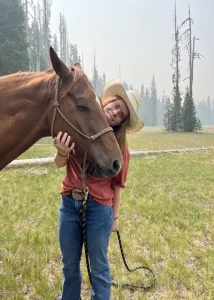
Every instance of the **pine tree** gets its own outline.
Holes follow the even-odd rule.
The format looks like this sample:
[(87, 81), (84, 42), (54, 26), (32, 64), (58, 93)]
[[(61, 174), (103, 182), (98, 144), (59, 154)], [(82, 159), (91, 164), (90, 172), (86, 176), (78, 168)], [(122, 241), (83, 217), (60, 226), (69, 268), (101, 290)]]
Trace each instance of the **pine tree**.
[(78, 53), (77, 45), (76, 44), (72, 45), (74, 44), (69, 44), (69, 56), (68, 63), (70, 66), (75, 64), (76, 63), (81, 63), (81, 61), (80, 57)]
[(194, 103), (192, 98), (190, 95), (189, 89), (187, 88), (184, 101), (183, 108), (183, 113), (182, 117), (183, 125), (183, 131), (186, 132), (193, 132), (197, 130), (198, 124), (199, 123), (196, 117), (196, 112)]
[(150, 106), (150, 120), (151, 126), (156, 126), (157, 122), (157, 116), (156, 112), (157, 106), (157, 92), (155, 78), (153, 74), (153, 76), (151, 85), (151, 89)]
[(195, 129), (196, 133), (197, 131), (201, 131), (202, 130), (202, 126), (201, 122), (199, 118), (197, 118)]
[(41, 42), (41, 33), (40, 31), (38, 19), (38, 15), (39, 7), (34, 6), (34, 14), (31, 26), (29, 26), (29, 36), (30, 48), (29, 46), (30, 63), (31, 69), (34, 71), (40, 72), (40, 62)]
[(56, 53), (58, 53), (59, 49), (59, 45), (57, 36), (58, 35), (54, 34), (53, 39), (53, 47)]
[(171, 131), (177, 132), (178, 131), (182, 131), (182, 115), (181, 98), (179, 89), (179, 85), (177, 83), (173, 88), (172, 98), (173, 100), (172, 112), (171, 119)]
[(159, 125), (163, 125), (163, 122), (165, 110), (165, 102), (167, 98), (166, 94), (165, 96), (165, 91), (163, 91), (163, 94), (161, 99), (160, 108), (160, 116), (161, 124)]
[(163, 122), (164, 129), (169, 132), (171, 130), (171, 126), (172, 112), (172, 107), (173, 107), (170, 101), (170, 97), (166, 97), (165, 102), (165, 110)]
[[(68, 57), (70, 54), (68, 50), (68, 39), (67, 26), (65, 17), (61, 12), (60, 15), (60, 22), (59, 26), (60, 38), (60, 58), (67, 64), (71, 63), (69, 62), (70, 58)], [(75, 64), (77, 62), (76, 60)]]
[(147, 87), (145, 93), (145, 98), (144, 98), (145, 100), (143, 105), (145, 106), (144, 115), (144, 120), (143, 118), (145, 126), (150, 126), (150, 97), (149, 90)]
[(28, 55), (26, 38), (25, 25), (24, 12), (23, 7), (20, 0), (1, 0), (0, 3), (0, 58), (0, 76), (10, 74), (19, 71), (24, 71), (29, 70), (29, 59)]
[(145, 93), (144, 84), (142, 84), (141, 87), (140, 95), (141, 97), (142, 104), (139, 110), (139, 116), (141, 120), (145, 120), (145, 108), (146, 110), (145, 105)]
[(160, 118), (161, 116), (161, 101), (158, 97), (157, 99), (156, 108), (156, 117), (157, 115), (156, 122), (156, 126), (160, 126), (162, 121)]
[(92, 85), (94, 88), (96, 92), (97, 94), (98, 92), (98, 88), (99, 82), (98, 84), (99, 78), (99, 77), (96, 65), (96, 61), (95, 50), (94, 51), (94, 63), (93, 70), (92, 81)]
[(43, 38), (42, 42), (42, 46), (41, 50), (43, 58), (43, 65), (44, 63), (43, 69), (45, 69), (49, 68), (50, 65), (49, 60), (49, 48), (51, 44), (51, 35), (50, 26), (51, 10), (52, 0), (42, 0), (43, 4), (41, 12), (42, 18), (42, 38)]

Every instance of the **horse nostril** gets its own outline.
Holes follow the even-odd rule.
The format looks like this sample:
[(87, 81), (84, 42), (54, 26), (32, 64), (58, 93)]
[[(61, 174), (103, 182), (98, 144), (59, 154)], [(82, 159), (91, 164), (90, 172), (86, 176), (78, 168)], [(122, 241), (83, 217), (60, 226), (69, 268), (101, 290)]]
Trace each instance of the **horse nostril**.
[(118, 172), (121, 166), (120, 165), (119, 161), (117, 160), (116, 159), (113, 163), (113, 170), (116, 174)]

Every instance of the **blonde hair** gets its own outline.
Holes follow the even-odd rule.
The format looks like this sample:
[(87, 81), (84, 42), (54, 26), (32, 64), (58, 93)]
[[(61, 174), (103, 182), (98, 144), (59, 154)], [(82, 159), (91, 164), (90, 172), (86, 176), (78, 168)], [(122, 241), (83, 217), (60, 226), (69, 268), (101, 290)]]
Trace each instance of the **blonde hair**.
[[(123, 154), (127, 145), (127, 141), (126, 132), (127, 126), (129, 122), (129, 117), (130, 116), (126, 117), (123, 123), (119, 125), (114, 126), (112, 127), (116, 138), (120, 148)], [(104, 108), (107, 104), (108, 104), (119, 99), (123, 99), (117, 96), (112, 96), (114, 97), (109, 97), (102, 101), (102, 104)]]

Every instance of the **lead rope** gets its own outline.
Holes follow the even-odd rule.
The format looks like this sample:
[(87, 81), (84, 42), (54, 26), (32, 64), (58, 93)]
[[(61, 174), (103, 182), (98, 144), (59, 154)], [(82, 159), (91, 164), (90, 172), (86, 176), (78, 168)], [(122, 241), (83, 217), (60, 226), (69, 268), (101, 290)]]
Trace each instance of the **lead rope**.
[[(85, 256), (86, 260), (86, 264), (88, 275), (90, 282), (92, 288), (92, 282), (91, 273), (90, 262), (88, 252), (87, 240), (86, 231), (86, 218), (87, 202), (89, 190), (86, 184), (86, 170), (87, 168), (86, 163), (86, 159), (87, 153), (91, 142), (90, 140), (84, 156), (83, 167), (79, 164), (75, 158), (71, 155), (71, 157), (74, 161), (78, 167), (81, 173), (82, 184), (83, 186), (84, 199), (82, 202), (82, 206), (80, 210), (80, 212), (82, 216), (82, 221), (83, 239)], [(120, 286), (128, 288), (133, 290), (134, 289), (148, 289), (154, 285), (155, 283), (155, 275), (153, 271), (149, 268), (145, 266), (139, 266), (133, 269), (129, 268), (127, 263), (125, 257), (122, 244), (120, 234), (118, 229), (117, 234), (117, 236), (119, 244), (120, 250), (122, 256), (123, 262), (126, 268), (129, 272), (133, 272), (137, 270), (142, 269), (148, 270), (151, 274), (152, 276), (151, 282), (147, 285), (142, 284), (140, 285), (121, 283), (116, 283), (112, 280), (112, 285), (117, 287)]]
[(117, 236), (119, 244), (120, 250), (124, 264), (126, 268), (129, 272), (133, 272), (137, 270), (142, 269), (148, 270), (151, 274), (152, 275), (152, 279), (150, 283), (147, 285), (142, 284), (140, 285), (131, 284), (121, 283), (123, 284), (116, 283), (112, 281), (112, 285), (117, 287), (120, 286), (128, 288), (132, 290), (135, 289), (148, 289), (154, 285), (156, 280), (154, 272), (148, 267), (144, 266), (139, 266), (135, 268), (131, 269), (129, 268), (127, 263), (125, 257), (122, 244), (120, 234), (118, 229), (117, 234)]
[(86, 161), (87, 154), (91, 141), (91, 139), (88, 144), (88, 146), (85, 152), (83, 163), (83, 167), (79, 164), (75, 158), (71, 155), (71, 157), (74, 161), (79, 169), (81, 173), (82, 184), (83, 186), (84, 199), (82, 202), (82, 206), (80, 210), (80, 212), (82, 216), (82, 225), (83, 239), (85, 256), (86, 260), (86, 264), (88, 275), (90, 282), (92, 288), (92, 283), (91, 272), (90, 263), (88, 253), (88, 249), (86, 231), (86, 216), (87, 204), (88, 194), (89, 190), (86, 184), (86, 168), (87, 170)]
[[(144, 266), (139, 266), (135, 268), (131, 269), (129, 268), (127, 263), (125, 257), (122, 244), (120, 234), (118, 229), (117, 234), (120, 250), (122, 256), (123, 262), (126, 268), (129, 272), (133, 272), (140, 269), (144, 269), (149, 271), (151, 273), (152, 277), (151, 282), (147, 285), (142, 284), (140, 285), (121, 283), (117, 283), (113, 281), (112, 282), (112, 286), (123, 287), (133, 290), (136, 289), (148, 289), (154, 285), (156, 280), (154, 272), (148, 267)], [(80, 211), (82, 215), (82, 219), (83, 237), (84, 249), (86, 261), (87, 271), (91, 286), (92, 288), (92, 283), (91, 272), (90, 263), (88, 254), (88, 250), (86, 232), (86, 218), (87, 202), (88, 192), (85, 193), (83, 190), (84, 196), (84, 201), (83, 199), (82, 207)]]

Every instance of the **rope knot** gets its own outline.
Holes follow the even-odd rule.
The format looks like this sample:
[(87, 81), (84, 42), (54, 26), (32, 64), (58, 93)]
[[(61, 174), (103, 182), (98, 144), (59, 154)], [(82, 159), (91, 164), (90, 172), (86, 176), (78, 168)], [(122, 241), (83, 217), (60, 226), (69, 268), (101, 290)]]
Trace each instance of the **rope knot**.
[(96, 137), (95, 135), (92, 135), (90, 138), (91, 141), (95, 141)]

